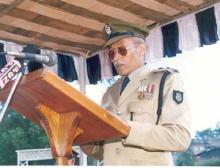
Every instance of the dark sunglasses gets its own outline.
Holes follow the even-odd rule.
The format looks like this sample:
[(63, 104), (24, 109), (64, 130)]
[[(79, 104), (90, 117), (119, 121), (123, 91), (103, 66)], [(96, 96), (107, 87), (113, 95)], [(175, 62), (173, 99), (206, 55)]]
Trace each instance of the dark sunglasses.
[(127, 55), (127, 50), (131, 48), (135, 47), (138, 45), (135, 45), (131, 46), (127, 46), (129, 47), (122, 46), (118, 47), (118, 48), (109, 49), (108, 54), (108, 55), (111, 61), (112, 60), (113, 60), (116, 54), (116, 49), (118, 50), (117, 51), (120, 55), (124, 57), (125, 56)]

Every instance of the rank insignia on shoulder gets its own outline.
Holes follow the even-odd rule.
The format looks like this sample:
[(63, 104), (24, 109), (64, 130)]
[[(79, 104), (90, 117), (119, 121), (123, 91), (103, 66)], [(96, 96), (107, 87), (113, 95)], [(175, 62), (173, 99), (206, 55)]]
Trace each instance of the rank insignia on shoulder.
[(179, 104), (183, 102), (183, 92), (175, 90), (173, 90), (173, 100), (178, 104)]
[(168, 67), (160, 67), (158, 68), (153, 70), (153, 72), (160, 72), (169, 71), (171, 73), (176, 73), (180, 72), (176, 69)]

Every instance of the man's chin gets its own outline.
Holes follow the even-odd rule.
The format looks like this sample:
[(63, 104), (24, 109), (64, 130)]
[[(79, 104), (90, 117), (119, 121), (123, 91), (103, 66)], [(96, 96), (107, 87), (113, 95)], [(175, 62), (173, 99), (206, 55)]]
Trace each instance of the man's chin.
[(128, 69), (123, 65), (116, 67), (116, 69), (117, 73), (121, 76), (127, 76), (128, 74)]
[(126, 72), (117, 70), (117, 73), (121, 76), (127, 76), (129, 74)]

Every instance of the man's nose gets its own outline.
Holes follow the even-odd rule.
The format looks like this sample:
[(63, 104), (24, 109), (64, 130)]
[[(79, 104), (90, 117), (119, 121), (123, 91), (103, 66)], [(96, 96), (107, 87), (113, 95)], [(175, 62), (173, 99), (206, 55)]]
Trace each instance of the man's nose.
[(116, 49), (115, 53), (115, 57), (114, 55), (113, 61), (116, 61), (120, 59), (120, 55)]

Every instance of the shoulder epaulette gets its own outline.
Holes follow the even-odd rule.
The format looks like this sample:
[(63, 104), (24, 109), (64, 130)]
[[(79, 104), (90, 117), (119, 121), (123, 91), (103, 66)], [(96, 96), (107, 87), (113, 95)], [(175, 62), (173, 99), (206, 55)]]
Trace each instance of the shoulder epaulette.
[(152, 70), (152, 72), (160, 72), (169, 71), (171, 73), (178, 73), (180, 72), (176, 69), (168, 67), (164, 68), (166, 67), (162, 67)]

